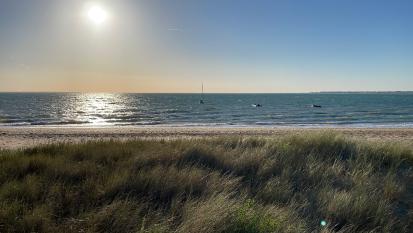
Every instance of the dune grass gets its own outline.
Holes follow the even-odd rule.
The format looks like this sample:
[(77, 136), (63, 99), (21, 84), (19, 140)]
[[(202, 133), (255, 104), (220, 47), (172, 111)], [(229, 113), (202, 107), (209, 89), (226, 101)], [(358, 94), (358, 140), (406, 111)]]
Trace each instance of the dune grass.
[[(413, 151), (409, 148), (398, 145), (358, 142), (334, 134), (324, 133), (279, 138), (229, 137), (203, 139), (153, 140), (90, 142), (76, 145), (62, 144), (45, 146), (18, 151), (0, 151), (0, 232), (134, 232), (138, 233), (185, 232), (259, 233), (276, 232), (413, 232)], [(326, 225), (322, 226), (320, 221), (325, 221)]]

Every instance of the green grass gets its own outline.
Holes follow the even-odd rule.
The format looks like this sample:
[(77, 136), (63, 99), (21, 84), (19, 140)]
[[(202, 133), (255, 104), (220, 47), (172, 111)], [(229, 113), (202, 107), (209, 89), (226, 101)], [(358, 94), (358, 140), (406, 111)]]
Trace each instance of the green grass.
[[(19, 151), (0, 151), (0, 232), (127, 232), (144, 233), (179, 232), (186, 233), (211, 232), (234, 233), (300, 232), (413, 232), (413, 153), (411, 148), (398, 145), (376, 143), (356, 142), (338, 135), (326, 133), (276, 138), (247, 137), (243, 138), (229, 137), (203, 139), (159, 140), (143, 140), (123, 142), (91, 142), (75, 145), (62, 144), (45, 146)], [(319, 225), (322, 220), (327, 222), (326, 226)]]

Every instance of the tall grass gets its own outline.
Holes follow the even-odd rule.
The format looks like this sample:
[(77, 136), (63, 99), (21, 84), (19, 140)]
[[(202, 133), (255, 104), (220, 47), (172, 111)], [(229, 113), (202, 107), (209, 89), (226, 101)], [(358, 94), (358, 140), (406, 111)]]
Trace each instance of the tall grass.
[(276, 138), (241, 137), (227, 137), (203, 139), (159, 140), (139, 140), (123, 142), (114, 141), (51, 145), (18, 151), (0, 151), (0, 232), (178, 232), (262, 233), (267, 232), (413, 232), (413, 151), (409, 148), (398, 145), (358, 142), (333, 134), (326, 133)]

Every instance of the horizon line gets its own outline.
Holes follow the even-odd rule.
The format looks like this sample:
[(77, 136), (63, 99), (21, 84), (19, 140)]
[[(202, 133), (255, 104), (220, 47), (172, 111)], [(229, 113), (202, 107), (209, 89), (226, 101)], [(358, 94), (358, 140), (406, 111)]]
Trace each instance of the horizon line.
[[(31, 93), (36, 94), (49, 94), (70, 93), (99, 93), (122, 94), (201, 94), (197, 92), (123, 92), (101, 91), (0, 91), (0, 94), (17, 94), (21, 93), (21, 94), (25, 93), (27, 94)], [(408, 91), (319, 91), (297, 92), (204, 92), (204, 94), (318, 94), (351, 93), (409, 93), (413, 92), (413, 89)]]

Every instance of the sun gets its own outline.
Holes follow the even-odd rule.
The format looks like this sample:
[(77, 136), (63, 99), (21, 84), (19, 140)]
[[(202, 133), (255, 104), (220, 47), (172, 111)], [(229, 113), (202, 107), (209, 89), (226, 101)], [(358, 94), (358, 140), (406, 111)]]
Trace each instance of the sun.
[(87, 17), (90, 22), (97, 26), (98, 26), (102, 25), (106, 23), (108, 19), (108, 11), (102, 6), (97, 4), (93, 4), (89, 6), (88, 5), (87, 13)]

